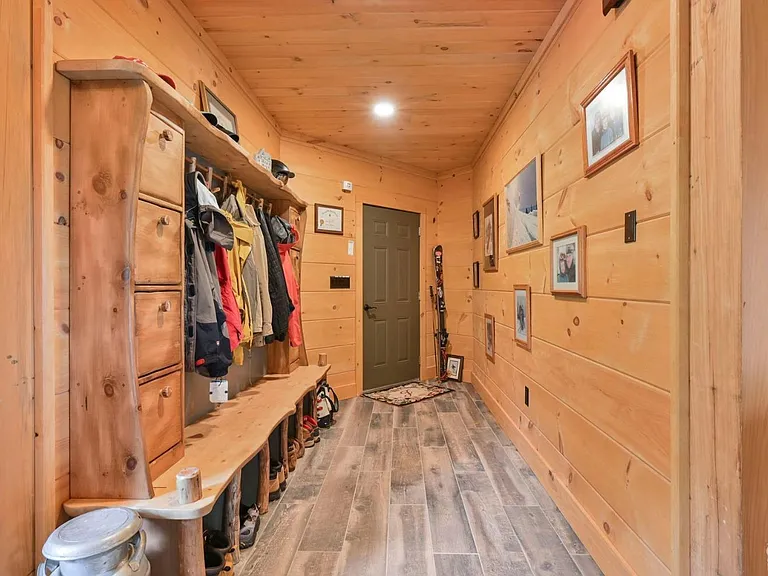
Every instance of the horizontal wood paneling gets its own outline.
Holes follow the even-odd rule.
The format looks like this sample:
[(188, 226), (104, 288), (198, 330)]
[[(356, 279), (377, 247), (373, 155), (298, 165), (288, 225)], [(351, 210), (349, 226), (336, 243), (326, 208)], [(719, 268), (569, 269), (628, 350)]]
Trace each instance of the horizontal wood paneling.
[[(581, 2), (475, 164), (473, 176), (474, 198), (468, 214), (478, 209), (493, 194), (500, 194), (500, 206), (504, 207), (503, 186), (538, 153), (543, 158), (544, 226), (541, 246), (506, 256), (506, 215), (503, 209), (499, 219), (501, 257), (497, 273), (481, 273), (481, 288), (472, 295), (473, 375), (493, 411), (569, 519), (606, 574), (669, 575), (671, 552), (670, 478), (671, 470), (670, 392), (676, 384), (670, 380), (670, 175), (671, 171), (669, 1), (649, 3), (632, 2), (603, 18), (599, 3)], [(641, 145), (588, 180), (584, 177), (580, 102), (630, 48), (637, 53)], [(586, 261), (587, 299), (555, 297), (550, 294), (550, 236), (581, 225), (587, 226)], [(513, 284), (532, 285), (531, 319), (532, 347), (530, 352), (514, 344)], [(496, 362), (485, 359), (484, 313), (496, 316)], [(624, 212), (638, 210), (637, 242), (625, 244), (623, 236)], [(482, 240), (472, 242), (472, 260), (482, 260)], [(526, 386), (530, 392), (530, 407), (524, 404)]]

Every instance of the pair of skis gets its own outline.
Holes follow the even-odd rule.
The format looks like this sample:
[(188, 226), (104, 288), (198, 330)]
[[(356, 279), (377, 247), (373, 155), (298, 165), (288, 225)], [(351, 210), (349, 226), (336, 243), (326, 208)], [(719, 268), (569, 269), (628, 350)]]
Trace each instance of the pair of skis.
[(434, 308), (433, 321), (435, 340), (435, 352), (436, 356), (438, 380), (443, 381), (447, 380), (447, 353), (448, 339), (449, 335), (446, 328), (445, 317), (446, 308), (444, 287), (443, 268), (443, 252), (442, 245), (437, 245), (433, 251), (434, 264), (436, 279), (435, 277), (436, 293), (430, 285), (430, 299)]

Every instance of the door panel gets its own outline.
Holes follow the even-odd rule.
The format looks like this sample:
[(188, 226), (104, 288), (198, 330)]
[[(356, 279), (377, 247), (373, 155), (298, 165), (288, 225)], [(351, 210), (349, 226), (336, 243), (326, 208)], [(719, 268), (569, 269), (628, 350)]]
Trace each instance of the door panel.
[(420, 218), (419, 214), (365, 205), (363, 209), (363, 303), (371, 308), (363, 311), (364, 389), (369, 390), (413, 379), (419, 377), (419, 320), (420, 316), (419, 297), (420, 257), (419, 242), (419, 228)]

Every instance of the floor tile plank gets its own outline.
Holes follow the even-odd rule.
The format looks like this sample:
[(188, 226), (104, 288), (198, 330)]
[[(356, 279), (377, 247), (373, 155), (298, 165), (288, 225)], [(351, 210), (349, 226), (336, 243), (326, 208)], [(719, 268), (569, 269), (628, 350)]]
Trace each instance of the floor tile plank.
[(335, 576), (337, 572), (337, 566), (340, 553), (336, 552), (297, 552), (290, 570), (288, 576)]
[(387, 471), (391, 469), (392, 459), (393, 435), (393, 422), (394, 418), (393, 413), (380, 413), (374, 412), (371, 418), (369, 430), (366, 442), (362, 466), (362, 470)]
[(387, 538), (389, 515), (389, 476), (376, 471), (364, 471), (360, 474), (339, 562), (339, 574), (343, 576), (358, 576), (363, 574), (382, 575), (386, 573)]
[(411, 404), (405, 406), (395, 407), (394, 412), (395, 417), (394, 424), (395, 427), (417, 427), (416, 410), (416, 405)]
[(581, 572), (582, 576), (604, 576), (602, 572), (590, 555), (574, 555), (573, 558)]
[(474, 400), (472, 400), (468, 394), (464, 392), (456, 392), (451, 395), (458, 409), (458, 411), (464, 421), (467, 428), (489, 428), (489, 425), (485, 418), (476, 405)]
[(578, 568), (539, 506), (506, 506), (505, 511), (529, 559), (532, 569), (537, 576), (550, 576), (555, 573), (561, 576), (582, 576)]
[(428, 447), (441, 447), (445, 446), (445, 440), (442, 429), (437, 414), (435, 405), (432, 400), (419, 402), (416, 406), (419, 437), (421, 446)]
[(434, 552), (439, 553), (475, 553), (476, 549), (452, 466), (448, 449), (436, 447), (422, 447), (422, 457), (427, 501)]
[(490, 411), (482, 400), (476, 400), (475, 404), (487, 422), (502, 446), (511, 446), (514, 444), (503, 431), (494, 418)]
[(453, 413), (458, 412), (457, 406), (453, 399), (448, 395), (434, 398), (434, 402), (438, 413)]
[(365, 446), (371, 418), (373, 410), (373, 401), (368, 399), (358, 398), (353, 410), (348, 416), (344, 424), (344, 431), (341, 438), (340, 446)]
[(394, 413), (394, 406), (385, 402), (379, 401), (374, 401), (373, 413)]
[(489, 427), (485, 429), (473, 429), (469, 431), (471, 437), (476, 447), (479, 456), (488, 475), (504, 505), (519, 505), (528, 506), (537, 504), (528, 485), (518, 471), (516, 467)]
[(435, 576), (435, 570), (432, 551), (428, 514), (426, 506), (406, 506), (394, 505), (390, 510), (388, 545), (387, 576)]
[(465, 391), (472, 399), (476, 401), (478, 400), (482, 400), (482, 398), (475, 388), (471, 383), (463, 383), (462, 385)]
[(393, 448), (391, 482), (391, 504), (426, 504), (426, 500), (419, 441), (416, 430), (409, 428), (394, 428), (393, 433)]
[(470, 472), (483, 471), (484, 469), (468, 431), (461, 417), (458, 413), (439, 413), (438, 415), (443, 431), (452, 461), (456, 472)]
[(340, 446), (337, 450), (332, 466), (327, 475), (300, 546), (300, 551), (323, 551), (334, 552), (341, 551), (359, 474), (364, 448)]
[(483, 576), (483, 573), (480, 561), (479, 556), (475, 554), (435, 554), (434, 559), (436, 571), (436, 576)]

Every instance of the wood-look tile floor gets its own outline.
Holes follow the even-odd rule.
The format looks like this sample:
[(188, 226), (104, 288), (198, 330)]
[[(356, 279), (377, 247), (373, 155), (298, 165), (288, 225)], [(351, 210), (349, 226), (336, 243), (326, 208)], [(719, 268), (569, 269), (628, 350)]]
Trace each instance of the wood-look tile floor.
[(237, 576), (542, 576), (594, 576), (602, 574), (550, 497), (470, 385), (456, 385), (456, 392), (405, 407), (395, 407), (363, 398), (344, 401), (335, 427), (322, 431), (322, 442), (306, 451), (280, 501), (271, 504), (269, 514), (264, 516), (256, 545), (245, 553), (236, 569)]

